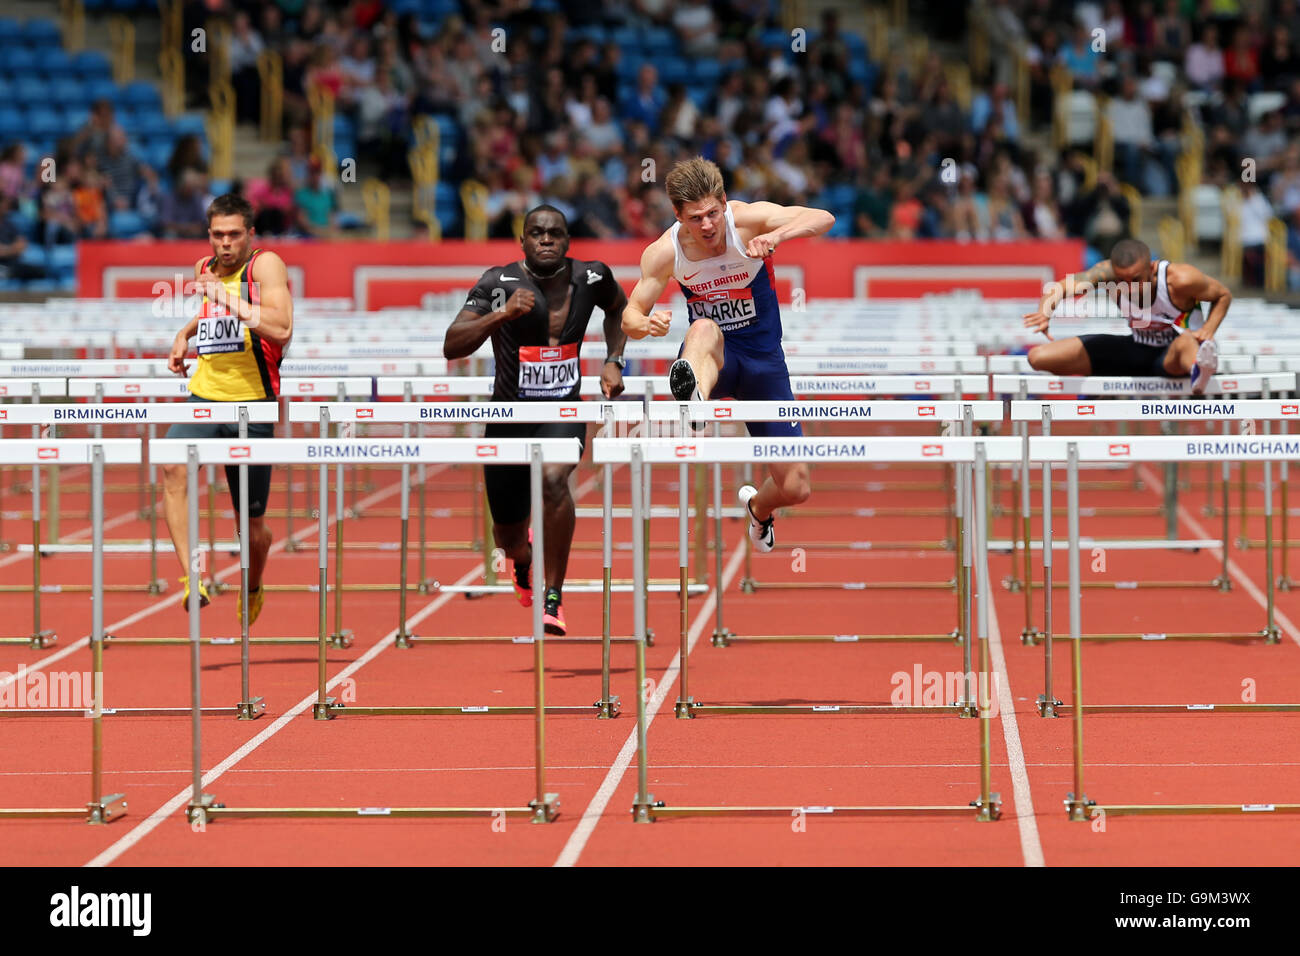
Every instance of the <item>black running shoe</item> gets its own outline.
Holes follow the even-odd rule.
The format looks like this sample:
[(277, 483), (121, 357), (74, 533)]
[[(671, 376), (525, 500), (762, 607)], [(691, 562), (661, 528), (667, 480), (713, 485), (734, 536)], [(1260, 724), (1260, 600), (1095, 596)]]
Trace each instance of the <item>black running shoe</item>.
[[(702, 401), (703, 397), (699, 391), (695, 374), (693, 369), (687, 360), (679, 358), (672, 365), (669, 370), (669, 388), (675, 399), (680, 402), (693, 401)], [(703, 420), (690, 418), (689, 423), (692, 429), (697, 432), (703, 430), (708, 423)]]

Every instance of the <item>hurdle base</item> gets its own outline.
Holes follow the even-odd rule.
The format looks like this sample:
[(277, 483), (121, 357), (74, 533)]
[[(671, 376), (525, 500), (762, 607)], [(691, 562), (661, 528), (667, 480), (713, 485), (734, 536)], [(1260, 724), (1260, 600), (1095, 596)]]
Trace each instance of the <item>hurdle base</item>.
[(164, 579), (160, 578), (152, 581), (148, 586), (148, 593), (154, 595), (165, 593), (168, 587), (168, 582)]
[[(2, 708), (0, 712), (0, 719), (55, 717), (75, 717), (94, 718), (94, 710), (82, 708)], [(129, 707), (111, 708), (105, 707), (100, 712), (100, 717), (158, 717), (191, 715), (193, 707)], [(200, 712), (207, 716), (230, 716), (235, 714), (235, 707), (213, 707), (200, 707)]]
[(43, 629), (24, 638), (8, 638), (0, 639), (0, 644), (23, 644), (33, 649), (46, 649), (57, 643), (58, 639), (56, 632), (51, 629)]
[(1279, 627), (1274, 624), (1266, 627), (1262, 632), (1265, 637), (1265, 643), (1270, 644), (1278, 644), (1281, 640), (1281, 632)]
[(394, 646), (400, 649), (411, 649), (419, 638), (415, 635), (402, 629), (396, 636)]
[(655, 809), (664, 809), (664, 802), (655, 800), (653, 794), (647, 794), (646, 800), (635, 800), (632, 809), (633, 823), (655, 823)]
[[(1300, 703), (1237, 703), (1215, 704), (1154, 704), (1130, 703), (1128, 704), (1084, 704), (1081, 709), (1086, 713), (1170, 713), (1174, 714), (1197, 713), (1291, 713), (1300, 712)], [(1064, 713), (1067, 717), (1072, 715), (1072, 708), (1066, 708)]]
[(736, 636), (730, 629), (725, 628), (715, 629), (711, 637), (711, 642), (712, 646), (722, 648), (729, 647), (731, 642)]
[[(1255, 641), (1268, 638), (1270, 632), (1266, 629), (1251, 633), (1232, 633), (1222, 632), (1200, 633), (1137, 633), (1089, 634), (1081, 635), (1080, 639), (1086, 641)], [(1057, 640), (1069, 641), (1074, 639), (1070, 634), (1056, 635)]]
[(851, 715), (932, 716), (949, 715), (961, 717), (979, 716), (975, 706), (960, 703), (948, 705), (841, 704), (817, 704), (812, 702), (796, 704), (759, 704), (751, 703), (729, 704), (704, 704), (690, 700), (690, 716), (713, 714), (815, 715)]
[(237, 719), (242, 720), (254, 720), (261, 716), (265, 711), (265, 702), (263, 697), (254, 697), (249, 700), (239, 702), (236, 706)]
[(1045, 636), (1044, 632), (1032, 626), (1027, 626), (1022, 629), (1020, 636), (1023, 646), (1037, 646)]
[(1232, 583), (1230, 577), (1223, 575), (1218, 575), (1210, 582), (1212, 586), (1222, 593), (1227, 593), (1232, 591)]
[(345, 629), (338, 632), (330, 634), (328, 638), (328, 645), (337, 649), (343, 649), (350, 648), (354, 642), (354, 633), (349, 629)]
[(755, 593), (757, 586), (757, 582), (752, 578), (747, 576), (742, 578), (739, 584), (739, 588), (742, 593), (751, 594)]
[(1073, 822), (1087, 822), (1090, 818), (1090, 812), (1097, 804), (1085, 795), (1077, 799), (1072, 792), (1067, 794), (1067, 798), (1064, 802), (1067, 809), (1068, 819)]
[[(518, 716), (536, 714), (536, 705), (418, 705), (358, 706), (335, 702), (335, 698), (327, 698), (325, 705), (313, 704), (314, 713), (318, 710), (325, 715), (316, 719), (332, 719), (339, 716), (484, 716), (499, 715)], [(547, 705), (542, 709), (548, 715), (591, 715), (595, 706)]]
[(951, 642), (959, 647), (962, 643), (962, 635), (957, 630), (944, 634), (836, 634), (750, 635), (738, 636), (728, 630), (724, 630), (721, 635), (715, 632), (712, 643), (718, 647), (729, 647), (733, 642), (750, 643), (816, 643), (820, 642), (835, 643), (866, 643)]
[(679, 719), (692, 719), (694, 716), (694, 708), (698, 705), (693, 697), (681, 698), (679, 697), (675, 703), (675, 717)]
[(329, 720), (334, 718), (333, 708), (335, 703), (335, 698), (331, 697), (327, 697), (323, 702), (319, 701), (313, 703), (312, 711), (314, 720)]
[(535, 799), (529, 802), (528, 806), (532, 812), (530, 822), (535, 824), (552, 823), (558, 818), (560, 801), (558, 793), (547, 793), (541, 801)]
[(976, 809), (976, 822), (994, 822), (1000, 819), (1002, 802), (1000, 793), (990, 793), (988, 806), (984, 804), (982, 798), (978, 797), (968, 805)]
[(216, 803), (215, 796), (208, 794), (200, 794), (197, 800), (191, 800), (186, 809), (186, 819), (191, 826), (196, 825), (203, 826), (212, 821), (211, 810), (223, 807), (224, 805)]
[(1004, 589), (1012, 593), (1019, 593), (1023, 590), (1024, 582), (1017, 577), (1013, 576), (1004, 577), (1002, 582)]
[(1296, 583), (1293, 579), (1283, 576), (1276, 579), (1276, 588), (1281, 591), (1286, 591), (1288, 592), (1295, 589)]
[(1061, 716), (1057, 709), (1062, 707), (1062, 702), (1058, 699), (1054, 698), (1049, 701), (1046, 695), (1039, 695), (1037, 699), (1037, 709), (1040, 717), (1045, 718), (1055, 718)]
[(950, 706), (957, 709), (957, 715), (961, 718), (977, 718), (981, 716), (980, 710), (977, 702), (973, 701), (969, 702), (959, 700)]
[[(530, 645), (535, 643), (534, 635), (450, 635), (421, 637), (411, 633), (397, 636), (395, 647), (410, 648), (418, 644), (507, 644)], [(598, 644), (604, 642), (604, 637), (599, 635), (556, 635), (546, 634), (545, 639), (546, 644)], [(612, 636), (608, 639), (613, 643), (636, 643), (637, 638), (629, 636)], [(647, 632), (647, 646), (653, 646), (652, 635)]]
[(1300, 804), (1195, 804), (1111, 805), (1095, 805), (1094, 813), (1107, 816), (1134, 815), (1153, 815), (1168, 814), (1172, 815), (1227, 814), (1287, 814), (1300, 813)]
[(126, 794), (118, 793), (102, 797), (98, 803), (93, 802), (86, 804), (87, 818), (86, 822), (91, 825), (100, 825), (107, 824), (126, 814), (127, 810)]
[(613, 719), (618, 717), (621, 712), (621, 704), (619, 695), (610, 695), (609, 699), (598, 700), (593, 706), (597, 709), (597, 719)]

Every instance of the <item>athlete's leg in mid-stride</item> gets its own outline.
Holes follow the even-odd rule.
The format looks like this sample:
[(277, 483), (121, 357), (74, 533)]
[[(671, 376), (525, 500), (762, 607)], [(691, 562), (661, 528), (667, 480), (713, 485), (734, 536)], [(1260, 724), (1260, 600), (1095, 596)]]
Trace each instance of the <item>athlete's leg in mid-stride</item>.
[(691, 323), (686, 334), (681, 358), (676, 361), (670, 371), (670, 387), (675, 398), (680, 401), (692, 400), (697, 389), (701, 399), (708, 399), (718, 379), (725, 360), (723, 333), (715, 322), (701, 320)]

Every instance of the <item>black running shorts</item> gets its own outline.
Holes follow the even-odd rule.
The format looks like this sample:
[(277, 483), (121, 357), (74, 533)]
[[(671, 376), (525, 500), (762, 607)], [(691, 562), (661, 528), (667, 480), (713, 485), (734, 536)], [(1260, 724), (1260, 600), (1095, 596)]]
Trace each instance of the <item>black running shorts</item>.
[(1164, 361), (1170, 345), (1152, 346), (1136, 342), (1131, 335), (1117, 334), (1088, 334), (1079, 337), (1089, 358), (1093, 375), (1102, 376), (1159, 377), (1176, 377), (1165, 370)]
[[(183, 439), (206, 439), (213, 438), (234, 439), (239, 437), (238, 424), (210, 423), (177, 423), (170, 426), (165, 437)], [(270, 489), (272, 465), (249, 465), (249, 518), (259, 518), (265, 514)], [(225, 470), (234, 510), (238, 516), (240, 482), (239, 465), (226, 465)], [(269, 423), (248, 423), (248, 438), (274, 438), (275, 424)], [(187, 401), (203, 403), (208, 400), (191, 395)]]
[[(503, 525), (521, 523), (529, 518), (531, 509), (530, 465), (484, 465), (484, 481), (490, 510), (494, 523)], [(485, 438), (559, 438), (576, 437), (585, 450), (587, 423), (554, 422), (550, 423), (490, 423), (485, 426)]]

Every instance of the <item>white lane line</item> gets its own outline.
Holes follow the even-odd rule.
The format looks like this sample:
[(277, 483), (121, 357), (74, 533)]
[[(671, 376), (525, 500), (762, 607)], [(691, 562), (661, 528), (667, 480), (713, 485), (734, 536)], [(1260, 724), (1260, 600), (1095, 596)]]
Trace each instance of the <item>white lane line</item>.
[[(1229, 573), (1256, 602), (1261, 608), (1267, 610), (1267, 598), (1263, 592), (1233, 559), (1229, 558), (1227, 565)], [(1178, 515), (1187, 525), (1193, 534), (1206, 538), (1213, 538), (1186, 507), (1180, 503), (1178, 507)], [(1164, 489), (1163, 482), (1149, 465), (1140, 465), (1139, 470), (1143, 476), (1143, 480), (1149, 484), (1154, 495), (1163, 497)], [(1291, 638), (1295, 643), (1300, 644), (1300, 631), (1285, 613), (1275, 607), (1275, 621)], [(1221, 562), (1223, 555), (1222, 548), (1211, 548), (1208, 552)]]
[(1023, 859), (1025, 867), (1045, 867), (1045, 858), (1037, 826), (1028, 772), (1018, 726), (998, 620), (993, 600), (989, 600), (989, 644), (993, 667), (998, 679), (999, 710), (1007, 752), (1013, 790), (1013, 797)]
[[(609, 771), (581, 817), (578, 824), (553, 865), (569, 867), (575, 865), (621, 781), (637, 750), (637, 728), (634, 721), (633, 728)], [(666, 699), (680, 672), (681, 653), (679, 649), (661, 678), (646, 708), (646, 721), (647, 729)], [(705, 623), (715, 607), (717, 591), (713, 590), (707, 597), (689, 628), (687, 654), (693, 649)], [(725, 592), (738, 570), (744, 557), (744, 543), (743, 538), (729, 558), (719, 588)]]
[[(179, 792), (121, 838), (87, 863), (87, 867), (106, 867), (138, 843), (171, 815), (191, 801), (192, 785)], [(202, 785), (206, 788), (236, 764), (264, 744), (316, 701), (316, 693), (313, 692), (202, 776)], [(393, 644), (399, 629), (395, 628), (356, 660), (344, 668), (326, 684), (327, 690), (332, 689), (372, 660), (382, 651)], [(408, 619), (405, 626), (410, 630), (454, 598), (455, 594), (443, 594)], [(481, 566), (476, 564), (458, 579), (457, 585), (466, 584), (482, 571)]]

